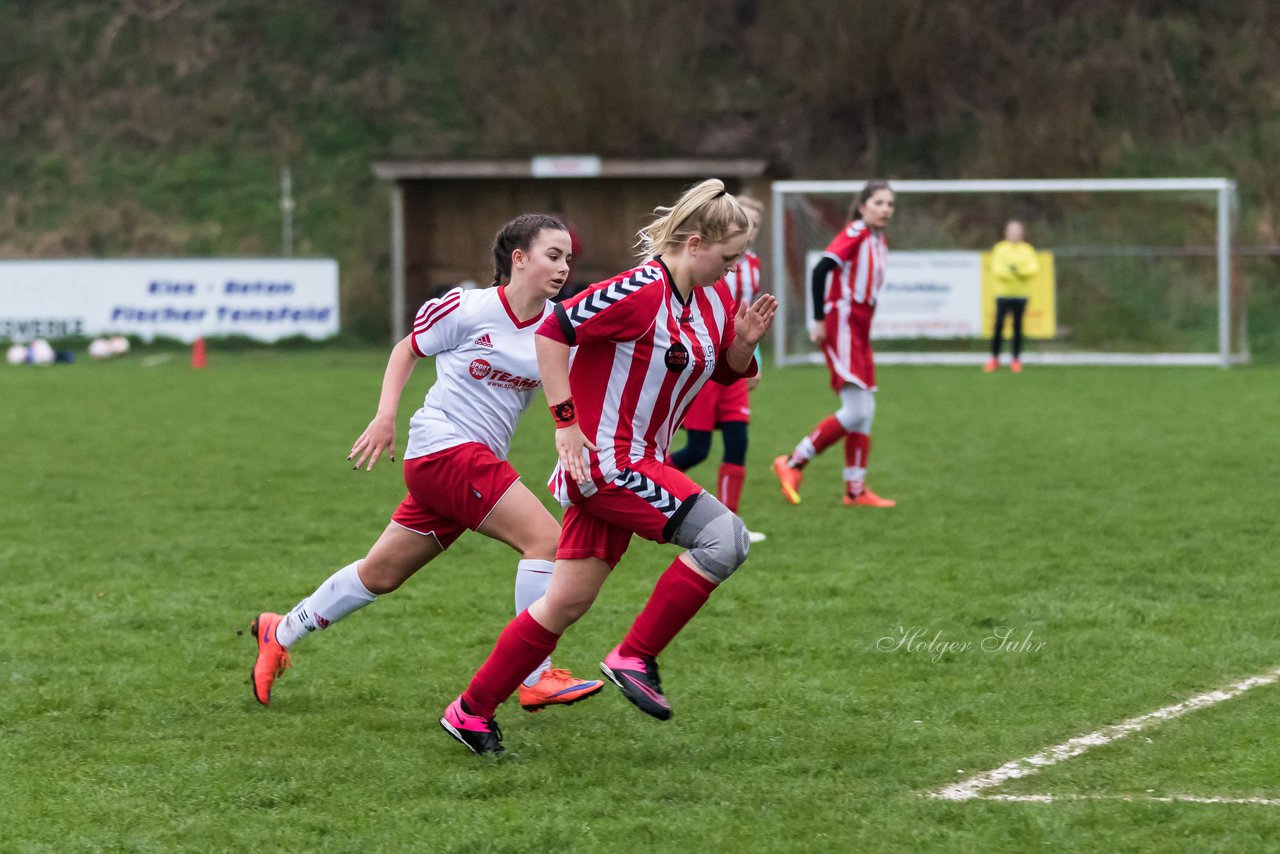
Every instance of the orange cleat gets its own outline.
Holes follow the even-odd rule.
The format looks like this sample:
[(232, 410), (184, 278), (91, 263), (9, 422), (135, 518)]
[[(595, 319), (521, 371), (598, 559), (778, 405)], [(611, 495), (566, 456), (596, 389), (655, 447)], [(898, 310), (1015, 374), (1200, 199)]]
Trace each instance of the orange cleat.
[(998, 361), (995, 357), (987, 359), (983, 366), (983, 371), (988, 373), (995, 372), (998, 368)]
[(896, 506), (896, 500), (882, 498), (874, 493), (869, 488), (864, 487), (860, 493), (856, 496), (846, 492), (843, 498), (843, 504), (847, 506), (892, 507)]
[(265, 705), (269, 703), (271, 690), (274, 680), (291, 666), (289, 652), (276, 640), (276, 627), (283, 618), (282, 615), (264, 611), (252, 622), (251, 629), (258, 643), (258, 652), (251, 674), (251, 682), (255, 697), (260, 704)]
[(1018, 359), (1014, 359), (1011, 363), (1011, 371), (1014, 373), (1022, 373), (1022, 362)]
[(518, 695), (521, 707), (531, 713), (539, 711), (549, 705), (570, 705), (599, 693), (605, 684), (599, 680), (583, 680), (575, 678), (567, 669), (552, 668), (543, 673), (538, 682), (532, 687), (520, 685)]
[(789, 456), (782, 455), (775, 458), (773, 462), (773, 470), (780, 482), (782, 493), (791, 504), (798, 505), (801, 501), (799, 490), (803, 479), (803, 471), (788, 465)]

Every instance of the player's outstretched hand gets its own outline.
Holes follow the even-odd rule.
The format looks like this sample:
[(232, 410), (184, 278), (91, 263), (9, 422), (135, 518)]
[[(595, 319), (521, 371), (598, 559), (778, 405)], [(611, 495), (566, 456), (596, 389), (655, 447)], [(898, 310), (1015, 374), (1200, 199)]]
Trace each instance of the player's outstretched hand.
[(356, 441), (347, 457), (348, 461), (355, 460), (353, 468), (358, 470), (368, 460), (366, 471), (372, 469), (384, 451), (388, 454), (390, 461), (395, 462), (395, 417), (376, 416)]
[(810, 341), (817, 346), (821, 347), (825, 344), (826, 336), (825, 325), (819, 321), (809, 322), (808, 332)]
[(586, 483), (591, 480), (591, 474), (584, 449), (598, 451), (597, 447), (587, 439), (577, 423), (556, 428), (555, 443), (559, 459), (565, 472), (578, 484)]
[(738, 339), (752, 346), (758, 343), (770, 327), (777, 309), (777, 300), (772, 294), (763, 294), (749, 308), (745, 301), (740, 303), (735, 318), (735, 334)]

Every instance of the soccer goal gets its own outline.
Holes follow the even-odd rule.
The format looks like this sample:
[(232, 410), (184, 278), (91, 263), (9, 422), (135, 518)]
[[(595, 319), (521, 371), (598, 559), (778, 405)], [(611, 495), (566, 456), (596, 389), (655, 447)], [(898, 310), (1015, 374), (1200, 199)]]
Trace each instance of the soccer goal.
[[(1001, 238), (1006, 220), (1018, 219), (1043, 260), (1028, 308), (1024, 362), (1049, 364), (1180, 365), (1229, 365), (1248, 361), (1242, 284), (1233, 275), (1231, 233), (1237, 205), (1235, 181), (1220, 178), (1165, 179), (890, 181), (896, 195), (896, 213), (887, 231), (890, 249), (886, 280), (871, 329), (878, 363), (977, 364), (986, 358), (993, 302), (986, 252)], [(772, 184), (772, 289), (780, 302), (773, 347), (778, 365), (823, 361), (807, 337), (806, 320), (810, 317), (809, 274), (826, 245), (848, 219), (850, 205), (865, 181), (783, 181)]]

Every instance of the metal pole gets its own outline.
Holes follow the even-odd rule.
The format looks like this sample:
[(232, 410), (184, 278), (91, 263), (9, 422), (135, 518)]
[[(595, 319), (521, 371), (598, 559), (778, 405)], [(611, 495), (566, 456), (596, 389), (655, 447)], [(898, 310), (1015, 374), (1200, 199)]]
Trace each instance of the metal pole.
[(281, 194), (280, 204), (282, 212), (282, 254), (286, 257), (291, 257), (293, 253), (293, 214), (295, 203), (292, 196), (291, 173), (289, 167), (286, 165), (281, 168), (280, 182)]
[(1230, 188), (1224, 185), (1218, 192), (1217, 227), (1218, 231), (1217, 252), (1219, 331), (1219, 346), (1220, 366), (1227, 369), (1231, 366), (1231, 347), (1230, 253), (1231, 249), (1230, 222), (1231, 205)]
[(787, 328), (787, 292), (789, 288), (786, 275), (785, 216), (782, 189), (775, 183), (772, 189), (772, 234), (773, 274), (770, 288), (779, 302), (775, 319), (773, 340), (775, 356), (775, 367), (780, 367), (785, 364)]
[(392, 282), (390, 327), (393, 345), (405, 336), (405, 275), (404, 202), (402, 185), (397, 181), (391, 185), (391, 242)]

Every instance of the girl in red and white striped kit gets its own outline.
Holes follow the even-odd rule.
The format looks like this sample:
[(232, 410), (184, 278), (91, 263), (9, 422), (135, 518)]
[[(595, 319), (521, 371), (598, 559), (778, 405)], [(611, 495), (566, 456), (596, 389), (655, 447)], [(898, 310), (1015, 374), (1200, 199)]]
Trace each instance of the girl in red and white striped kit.
[(843, 439), (845, 455), (843, 504), (856, 506), (893, 507), (897, 502), (877, 496), (865, 484), (870, 444), (870, 431), (875, 411), (875, 364), (870, 342), (870, 327), (884, 279), (887, 248), (884, 232), (894, 212), (894, 193), (886, 181), (868, 181), (854, 202), (849, 224), (833, 238), (813, 272), (811, 283), (814, 316), (810, 325), (810, 339), (821, 348), (830, 373), (830, 382), (840, 401), (839, 410), (819, 423), (789, 454), (777, 457), (772, 464), (783, 494), (793, 504), (799, 504), (803, 469), (814, 456)]
[(558, 464), (549, 485), (567, 508), (548, 592), (508, 625), (463, 694), (449, 704), (440, 721), (444, 730), (477, 754), (503, 750), (494, 713), (532, 666), (552, 652), (564, 630), (586, 612), (634, 535), (685, 548), (659, 578), (657, 586), (621, 643), (606, 655), (600, 669), (641, 710), (663, 721), (672, 715), (658, 675), (656, 657), (748, 555), (747, 529), (735, 514), (666, 461), (670, 443), (697, 391), (709, 380), (727, 384), (757, 373), (753, 350), (772, 322), (777, 301), (770, 295), (736, 305), (721, 279), (747, 247), (748, 219), (740, 204), (713, 178), (688, 189), (671, 208), (658, 208), (656, 220), (639, 234), (644, 264), (595, 285), (562, 305), (539, 328), (537, 344), (540, 370), (555, 424)]

